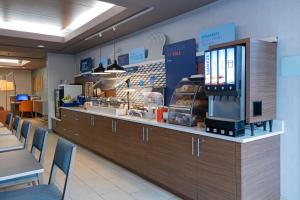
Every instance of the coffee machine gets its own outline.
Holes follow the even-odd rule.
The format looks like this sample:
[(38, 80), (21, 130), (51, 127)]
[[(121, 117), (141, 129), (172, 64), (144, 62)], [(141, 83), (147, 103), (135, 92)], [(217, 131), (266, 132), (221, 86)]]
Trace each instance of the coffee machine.
[(272, 121), (275, 117), (276, 113), (276, 43), (254, 40), (250, 38), (212, 46), (205, 53), (205, 92), (209, 99), (209, 108), (208, 115), (205, 121), (207, 132), (235, 137), (245, 135), (245, 125), (250, 125), (252, 136), (256, 127), (263, 126), (266, 131), (266, 123), (269, 122), (270, 131), (272, 131)]

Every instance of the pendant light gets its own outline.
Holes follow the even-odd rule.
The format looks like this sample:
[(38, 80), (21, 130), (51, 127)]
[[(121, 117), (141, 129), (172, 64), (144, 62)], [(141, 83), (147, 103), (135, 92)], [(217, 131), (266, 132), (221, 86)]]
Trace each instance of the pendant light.
[(100, 61), (99, 66), (99, 67), (95, 69), (94, 70), (92, 74), (93, 75), (103, 75), (110, 74), (110, 73), (105, 71), (105, 68), (104, 68), (102, 63)]
[[(100, 60), (98, 68), (94, 69), (93, 73), (91, 74), (94, 75), (102, 75), (111, 74), (109, 72), (105, 72), (105, 68), (104, 68), (102, 63)], [(99, 56), (101, 59), (101, 48), (100, 46)]]
[[(116, 38), (115, 36), (113, 45), (114, 51), (114, 62), (110, 65), (109, 65), (105, 71), (105, 72), (114, 73), (124, 73), (126, 72), (122, 66), (118, 65), (116, 58), (115, 51), (115, 43)], [(114, 34), (116, 30), (116, 29), (114, 26), (113, 28)]]

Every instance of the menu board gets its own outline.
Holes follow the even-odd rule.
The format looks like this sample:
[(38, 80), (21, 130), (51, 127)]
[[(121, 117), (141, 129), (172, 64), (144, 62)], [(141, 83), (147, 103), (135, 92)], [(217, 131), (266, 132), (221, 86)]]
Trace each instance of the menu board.
[(226, 78), (226, 64), (225, 53), (225, 49), (223, 49), (218, 51), (218, 64), (219, 68), (218, 73), (218, 83), (221, 84), (225, 84)]
[(217, 50), (213, 51), (211, 53), (211, 83), (212, 85), (216, 85), (218, 82), (218, 54)]
[(210, 52), (206, 52), (205, 55), (205, 85), (210, 85), (211, 81), (211, 75), (210, 68), (211, 70), (210, 65)]
[(169, 105), (173, 93), (179, 81), (184, 77), (188, 77), (196, 73), (196, 64), (195, 60), (196, 56), (196, 40), (194, 39), (187, 40), (171, 44), (165, 45), (163, 53), (165, 56), (166, 79), (165, 98), (165, 105)]
[(227, 51), (227, 67), (226, 65), (227, 69), (227, 84), (235, 84), (235, 49), (233, 48), (228, 48)]

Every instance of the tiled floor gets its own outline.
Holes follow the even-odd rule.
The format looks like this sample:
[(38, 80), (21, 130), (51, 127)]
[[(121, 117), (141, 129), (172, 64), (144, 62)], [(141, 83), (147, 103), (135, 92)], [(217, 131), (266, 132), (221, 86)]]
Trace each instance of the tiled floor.
[[(181, 199), (170, 193), (132, 173), (97, 155), (81, 147), (77, 147), (77, 151), (75, 165), (73, 173), (72, 185), (69, 200), (172, 200)], [(49, 178), (49, 174), (54, 154), (54, 151), (58, 137), (55, 133), (50, 133), (48, 138), (45, 162), (44, 165), (46, 171), (44, 174), (44, 182), (47, 182)], [(39, 120), (31, 120), (33, 125), (32, 132), (36, 126), (46, 126)], [(63, 176), (59, 174), (57, 181), (60, 186), (62, 186), (63, 180)]]

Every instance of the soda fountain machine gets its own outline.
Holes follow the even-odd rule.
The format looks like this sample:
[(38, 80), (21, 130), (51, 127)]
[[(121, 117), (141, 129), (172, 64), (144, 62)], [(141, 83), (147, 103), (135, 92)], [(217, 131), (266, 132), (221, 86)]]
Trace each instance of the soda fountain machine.
[(205, 92), (209, 99), (208, 114), (205, 123), (207, 132), (235, 137), (241, 136), (245, 134), (245, 126), (250, 124), (251, 133), (253, 136), (255, 128), (262, 126), (266, 131), (266, 125), (269, 121), (269, 128), (272, 132), (272, 121), (275, 117), (276, 111), (276, 43), (246, 39), (236, 41), (218, 45), (212, 46), (205, 53)]

